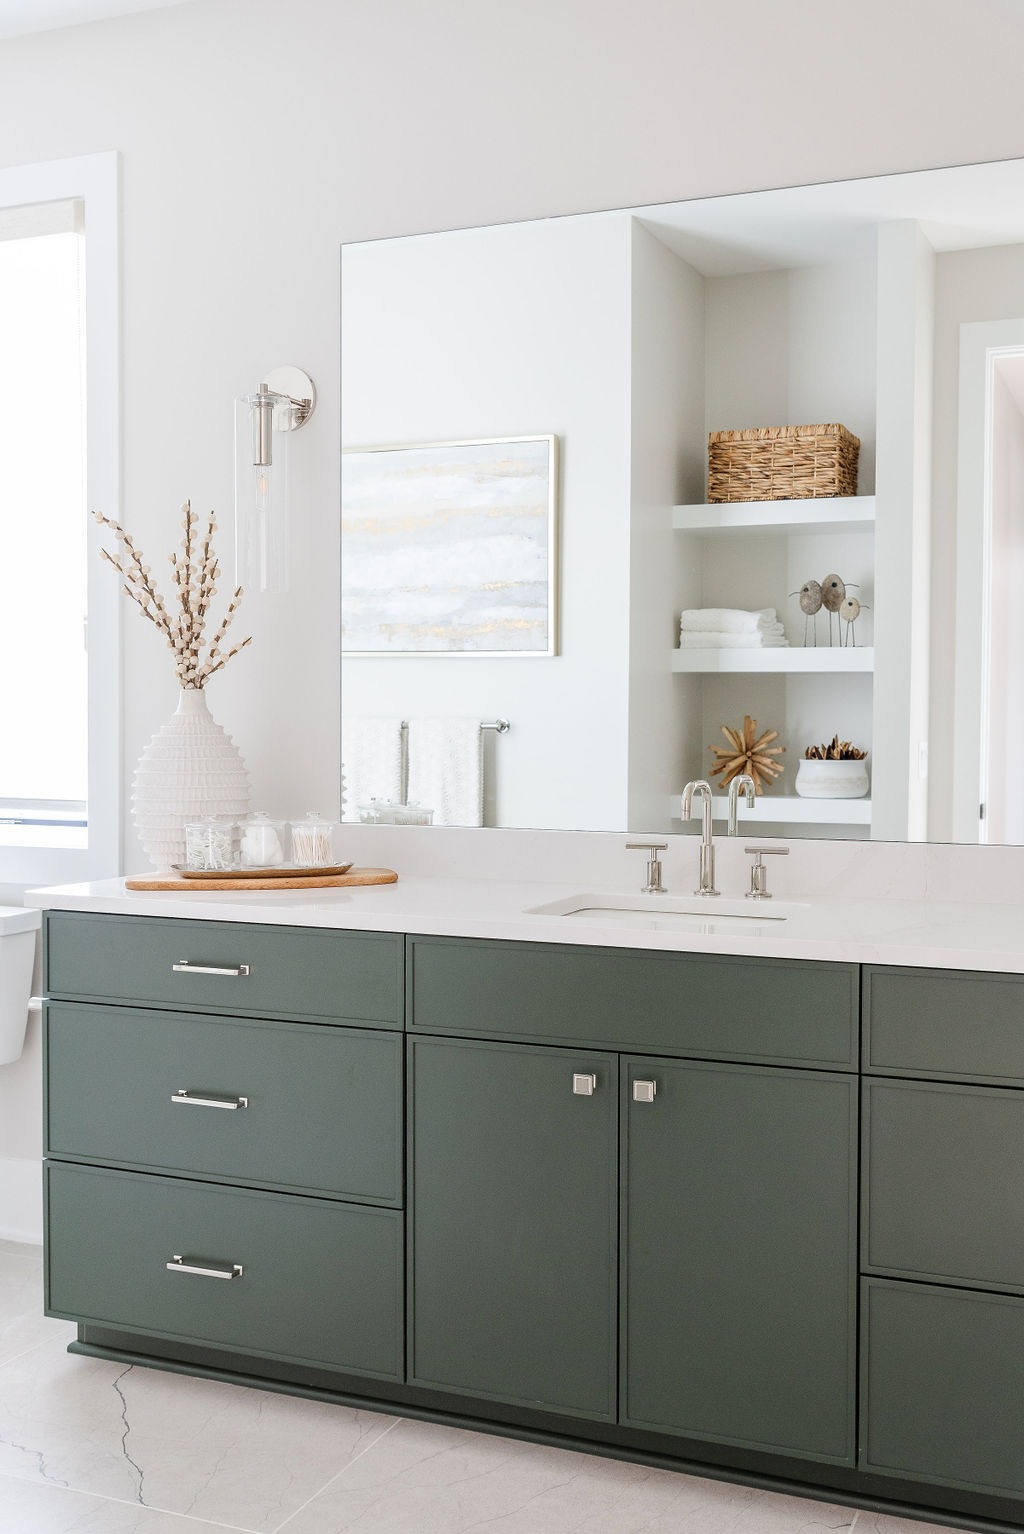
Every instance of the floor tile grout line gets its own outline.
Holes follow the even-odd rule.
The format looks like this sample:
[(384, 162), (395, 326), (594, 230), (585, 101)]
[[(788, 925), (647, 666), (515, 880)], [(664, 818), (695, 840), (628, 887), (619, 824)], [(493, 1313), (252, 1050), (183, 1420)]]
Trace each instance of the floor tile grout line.
[[(136, 1509), (141, 1506), (138, 1502), (68, 1485), (60, 1485), (27, 1477), (22, 1477), (6, 1472), (0, 1472), (0, 1487), (5, 1480), (42, 1487), (58, 1492), (87, 1497), (97, 1502), (111, 1503)], [(167, 1517), (173, 1517), (182, 1521), (183, 1525), (192, 1524), (199, 1529), (212, 1528), (229, 1530), (236, 1534), (260, 1534), (249, 1526), (224, 1523), (215, 1519), (195, 1518), (189, 1514), (147, 1503), (141, 1505), (144, 1512)]]
[[(48, 1337), (41, 1340), (20, 1352), (5, 1358), (0, 1358), (0, 1370), (40, 1349), (62, 1341), (62, 1339), (54, 1337)], [(67, 1342), (74, 1339), (63, 1339), (65, 1349)]]
[(299, 1507), (294, 1510), (286, 1519), (273, 1530), (271, 1534), (287, 1534), (287, 1525), (340, 1479), (356, 1463), (376, 1446), (394, 1429), (401, 1425), (405, 1419), (397, 1416), (389, 1425), (366, 1445)]

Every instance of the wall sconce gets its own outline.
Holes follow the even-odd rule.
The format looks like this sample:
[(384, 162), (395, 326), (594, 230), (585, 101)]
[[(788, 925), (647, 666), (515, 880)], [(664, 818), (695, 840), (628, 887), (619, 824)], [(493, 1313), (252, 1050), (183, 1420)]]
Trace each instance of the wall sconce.
[(235, 415), (236, 486), (235, 513), (236, 583), (251, 591), (281, 592), (287, 589), (289, 580), (288, 521), (288, 443), (290, 434), (305, 424), (315, 409), (316, 393), (312, 380), (298, 367), (282, 366), (268, 373), (254, 393), (236, 400)]

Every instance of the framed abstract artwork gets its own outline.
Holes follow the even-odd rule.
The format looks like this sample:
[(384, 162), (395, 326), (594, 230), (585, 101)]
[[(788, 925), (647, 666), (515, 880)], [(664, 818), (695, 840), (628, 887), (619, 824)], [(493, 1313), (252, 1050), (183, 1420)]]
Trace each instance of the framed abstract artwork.
[(342, 454), (342, 653), (347, 656), (407, 656), (548, 657), (557, 654), (557, 439), (553, 434), (347, 450)]

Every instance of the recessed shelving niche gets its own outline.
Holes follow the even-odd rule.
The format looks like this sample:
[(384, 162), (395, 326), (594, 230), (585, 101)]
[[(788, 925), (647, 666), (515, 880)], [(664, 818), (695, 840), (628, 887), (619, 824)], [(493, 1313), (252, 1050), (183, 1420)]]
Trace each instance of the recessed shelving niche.
[[(751, 712), (761, 727), (775, 727), (793, 760), (807, 744), (837, 732), (872, 747), (872, 689), (876, 658), (872, 622), (876, 503), (873, 493), (854, 497), (679, 505), (671, 515), (691, 593), (700, 593), (694, 605), (750, 608), (773, 605), (786, 627), (788, 647), (673, 648), (671, 670), (699, 689), (699, 733), (704, 746), (717, 737), (720, 723)], [(819, 801), (780, 792), (760, 799), (749, 819), (750, 835), (763, 825), (777, 835), (802, 827), (845, 828), (861, 836), (870, 830), (871, 800)], [(805, 624), (795, 592), (806, 579), (822, 579), (832, 570), (844, 577), (865, 607), (854, 631), (824, 610)], [(727, 815), (727, 799), (716, 795), (713, 806), (716, 819)], [(842, 643), (865, 634), (867, 643)], [(678, 825), (679, 802), (671, 815)]]

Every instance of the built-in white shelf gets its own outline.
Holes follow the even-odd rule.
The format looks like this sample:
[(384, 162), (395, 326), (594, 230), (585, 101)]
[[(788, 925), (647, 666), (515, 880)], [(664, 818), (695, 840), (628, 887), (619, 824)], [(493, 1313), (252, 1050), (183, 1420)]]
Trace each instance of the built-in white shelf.
[(674, 672), (692, 674), (748, 674), (871, 673), (874, 669), (874, 648), (867, 646), (807, 646), (809, 647), (735, 648), (721, 649), (707, 648), (677, 649), (672, 652), (672, 668)]
[(875, 521), (875, 495), (853, 497), (817, 498), (796, 500), (684, 505), (673, 508), (673, 528), (678, 531), (702, 534), (718, 534), (764, 532), (782, 535), (821, 531), (843, 532), (872, 531)]
[[(870, 825), (871, 820), (871, 802), (870, 798), (850, 799), (809, 799), (791, 795), (774, 794), (757, 797), (755, 810), (748, 810), (741, 799), (739, 827), (741, 835), (756, 836), (758, 824)], [(711, 801), (714, 820), (726, 820), (728, 813), (728, 797), (715, 795)], [(677, 794), (671, 801), (671, 817), (680, 822), (680, 798)]]

